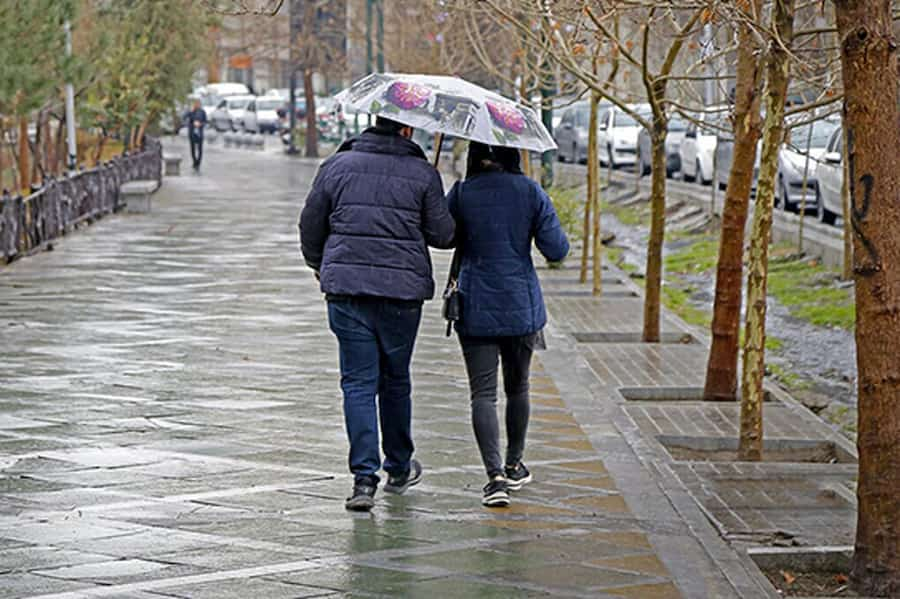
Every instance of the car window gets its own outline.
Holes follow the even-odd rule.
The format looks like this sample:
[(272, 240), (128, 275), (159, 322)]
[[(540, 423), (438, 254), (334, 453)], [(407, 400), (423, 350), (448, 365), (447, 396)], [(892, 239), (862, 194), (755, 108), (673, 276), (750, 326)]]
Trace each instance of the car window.
[(573, 112), (570, 108), (569, 110), (565, 111), (563, 115), (561, 120), (561, 124), (567, 125), (571, 125), (573, 122)]
[(619, 111), (615, 111), (613, 119), (613, 127), (633, 127), (638, 126), (637, 121), (630, 115), (624, 112)]
[(256, 106), (257, 110), (275, 110), (282, 107), (285, 103), (281, 99), (275, 98), (277, 99), (269, 99), (261, 100), (257, 101)]
[(676, 131), (678, 132), (687, 130), (687, 123), (681, 119), (676, 118), (669, 121), (669, 128), (668, 126), (669, 131)]
[(231, 109), (245, 109), (250, 100), (240, 99), (242, 100), (228, 100), (228, 108)]

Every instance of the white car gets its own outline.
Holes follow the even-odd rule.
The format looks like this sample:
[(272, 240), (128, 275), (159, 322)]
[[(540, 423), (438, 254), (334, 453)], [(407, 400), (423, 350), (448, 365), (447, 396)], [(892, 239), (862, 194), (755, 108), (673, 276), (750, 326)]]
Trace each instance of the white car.
[(232, 131), (237, 131), (244, 128), (244, 117), (248, 106), (256, 97), (252, 95), (236, 95), (234, 96), (229, 96), (225, 98), (226, 108), (226, 112), (229, 119)]
[[(795, 210), (805, 203), (805, 206), (811, 209), (816, 205), (817, 199), (816, 192), (817, 182), (816, 173), (817, 163), (822, 162), (828, 144), (835, 132), (840, 126), (840, 122), (833, 120), (822, 120), (799, 126), (790, 130), (788, 143), (781, 146), (778, 157), (778, 178), (776, 190), (776, 202), (785, 210)], [(804, 199), (804, 173), (806, 182)]]
[(713, 112), (700, 115), (696, 120), (689, 123), (685, 132), (679, 151), (682, 180), (689, 181), (698, 180), (704, 184), (711, 184), (713, 176), (713, 163), (717, 142), (717, 134), (724, 120), (724, 113)]
[(243, 127), (246, 131), (251, 132), (265, 133), (267, 132), (276, 133), (280, 125), (279, 109), (283, 110), (286, 106), (285, 101), (281, 98), (277, 96), (261, 96), (255, 98), (249, 102), (243, 116)]
[[(599, 116), (598, 147), (600, 155), (600, 163), (605, 166), (610, 165), (614, 168), (621, 166), (628, 166), (636, 164), (638, 136), (641, 128), (637, 120), (620, 108), (613, 106), (604, 109)], [(646, 105), (635, 105), (629, 108), (639, 113), (646, 114), (650, 111)]]
[(842, 130), (839, 126), (833, 133), (827, 145), (821, 160), (816, 163), (815, 174), (816, 181), (818, 217), (823, 223), (834, 224), (838, 215), (843, 214), (842, 195), (843, 174), (842, 155)]

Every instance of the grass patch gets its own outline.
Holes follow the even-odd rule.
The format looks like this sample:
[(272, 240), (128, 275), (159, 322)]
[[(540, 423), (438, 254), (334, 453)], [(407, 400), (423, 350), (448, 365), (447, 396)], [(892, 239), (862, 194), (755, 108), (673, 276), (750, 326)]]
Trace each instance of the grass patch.
[(579, 192), (581, 188), (573, 187), (568, 188), (552, 187), (547, 192), (552, 201), (563, 229), (571, 242), (581, 241), (583, 237), (583, 224), (585, 199)]
[(607, 201), (601, 200), (601, 212), (611, 214), (624, 225), (632, 227), (648, 227), (650, 223), (650, 215), (647, 203), (634, 204), (626, 206), (611, 204)]
[(789, 390), (794, 391), (806, 390), (811, 388), (811, 383), (806, 379), (792, 372), (786, 370), (778, 364), (772, 363), (767, 363), (766, 367), (770, 374), (775, 378)]
[(768, 286), (769, 293), (789, 309), (792, 315), (818, 326), (832, 326), (850, 330), (855, 326), (855, 302), (852, 288), (841, 288), (834, 286), (839, 278), (837, 272), (826, 268), (817, 263), (797, 258), (788, 258), (770, 263)]
[(719, 243), (718, 238), (713, 236), (701, 236), (695, 241), (687, 244), (667, 254), (664, 259), (666, 271), (685, 274), (701, 274), (714, 270), (718, 261)]
[(695, 307), (690, 301), (690, 297), (696, 290), (689, 286), (680, 286), (668, 284), (662, 287), (662, 296), (663, 304), (669, 309), (674, 312), (683, 320), (691, 325), (707, 328), (711, 325), (711, 313), (705, 310)]
[(771, 336), (766, 335), (765, 346), (766, 351), (780, 352), (783, 349), (784, 343), (781, 339)]

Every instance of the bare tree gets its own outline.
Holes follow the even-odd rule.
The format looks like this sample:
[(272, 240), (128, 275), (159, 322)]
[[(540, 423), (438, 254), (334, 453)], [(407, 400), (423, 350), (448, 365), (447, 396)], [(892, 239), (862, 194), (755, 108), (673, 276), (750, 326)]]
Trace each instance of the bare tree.
[(859, 443), (858, 514), (852, 582), (863, 595), (894, 597), (900, 595), (900, 445), (900, 361), (896, 357), (897, 340), (900, 334), (900, 156), (900, 74), (891, 0), (839, 0), (834, 3), (840, 42), (845, 101), (844, 105), (849, 163), (849, 179), (854, 248), (853, 267), (856, 290), (856, 332), (858, 375)]
[(778, 153), (783, 141), (785, 104), (790, 78), (790, 63), (789, 54), (792, 44), (794, 20), (794, 0), (774, 0), (771, 33), (765, 67), (766, 80), (765, 97), (766, 112), (762, 144), (760, 168), (752, 228), (747, 289), (747, 306), (743, 358), (740, 433), (738, 459), (757, 461), (762, 458), (763, 444), (763, 382), (765, 374), (765, 322), (767, 303), (768, 250), (770, 241), (778, 162)]

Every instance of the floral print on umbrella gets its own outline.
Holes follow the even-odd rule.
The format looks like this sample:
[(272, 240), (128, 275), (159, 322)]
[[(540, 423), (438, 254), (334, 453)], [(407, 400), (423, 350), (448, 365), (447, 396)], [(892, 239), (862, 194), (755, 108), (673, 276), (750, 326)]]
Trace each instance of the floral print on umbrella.
[(511, 133), (518, 135), (522, 133), (525, 129), (525, 120), (523, 114), (516, 108), (512, 106), (498, 104), (488, 101), (486, 105), (491, 117), (492, 121), (501, 128)]
[(410, 110), (422, 107), (426, 104), (431, 96), (431, 90), (426, 87), (411, 83), (398, 81), (391, 84), (386, 93), (386, 98), (388, 101), (402, 109)]

